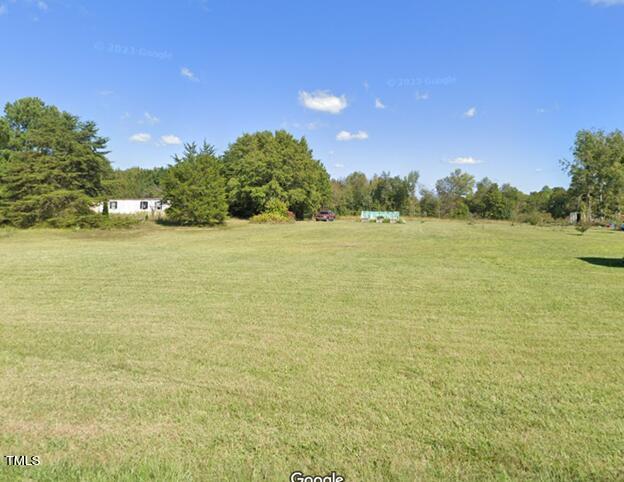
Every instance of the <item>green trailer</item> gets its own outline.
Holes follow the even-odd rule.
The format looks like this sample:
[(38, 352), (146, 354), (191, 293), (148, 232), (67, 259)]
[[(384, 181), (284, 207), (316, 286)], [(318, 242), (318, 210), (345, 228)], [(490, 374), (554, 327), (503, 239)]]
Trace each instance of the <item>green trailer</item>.
[(398, 222), (400, 217), (400, 213), (395, 211), (362, 211), (360, 217), (362, 222), (369, 222), (371, 221), (382, 222), (387, 219), (392, 223)]

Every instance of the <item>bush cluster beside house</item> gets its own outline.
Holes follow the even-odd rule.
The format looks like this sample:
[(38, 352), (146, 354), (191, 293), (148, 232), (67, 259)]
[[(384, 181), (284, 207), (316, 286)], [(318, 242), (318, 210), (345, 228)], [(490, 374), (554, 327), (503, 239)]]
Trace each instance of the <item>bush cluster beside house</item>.
[[(182, 154), (174, 156), (172, 165), (165, 168), (114, 170), (107, 158), (107, 139), (100, 136), (94, 122), (86, 121), (35, 98), (25, 98), (6, 105), (0, 121), (0, 224), (21, 227), (44, 225), (55, 227), (90, 227), (124, 225), (132, 220), (107, 215), (107, 199), (157, 198), (167, 205), (167, 221), (182, 225), (215, 225), (223, 223), (228, 216), (248, 218), (255, 222), (285, 222), (310, 217), (321, 208), (330, 208), (342, 215), (353, 215), (365, 211), (397, 211), (404, 215), (462, 218), (510, 219), (535, 224), (569, 217), (571, 212), (580, 212), (583, 222), (620, 219), (624, 200), (624, 138), (621, 132), (579, 131), (571, 160), (560, 163), (571, 178), (570, 189), (545, 187), (540, 191), (526, 194), (509, 184), (500, 185), (486, 178), (478, 182), (473, 176), (458, 169), (436, 183), (434, 189), (419, 187), (419, 174), (414, 171), (403, 177), (384, 172), (369, 178), (363, 172), (355, 172), (342, 179), (331, 179), (322, 163), (314, 158), (305, 138), (297, 139), (285, 131), (242, 134), (220, 157), (210, 145), (186, 144)], [(104, 206), (103, 213), (97, 213), (91, 208), (99, 204)]]

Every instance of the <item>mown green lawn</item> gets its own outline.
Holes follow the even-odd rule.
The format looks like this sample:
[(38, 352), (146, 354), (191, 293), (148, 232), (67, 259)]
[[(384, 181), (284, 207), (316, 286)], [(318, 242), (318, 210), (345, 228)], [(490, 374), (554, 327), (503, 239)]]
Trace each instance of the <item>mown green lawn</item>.
[(457, 479), (624, 480), (624, 262), (624, 233), (593, 230), (580, 237), (572, 228), (544, 228), (519, 225), (432, 221), (393, 225), (371, 225), (344, 221), (334, 223), (263, 226), (234, 222), (224, 229), (176, 229), (154, 226), (120, 232), (0, 231), (0, 455), (38, 455), (42, 465), (28, 468), (0, 466), (0, 480), (287, 480), (293, 470), (322, 475), (335, 470), (351, 481)]

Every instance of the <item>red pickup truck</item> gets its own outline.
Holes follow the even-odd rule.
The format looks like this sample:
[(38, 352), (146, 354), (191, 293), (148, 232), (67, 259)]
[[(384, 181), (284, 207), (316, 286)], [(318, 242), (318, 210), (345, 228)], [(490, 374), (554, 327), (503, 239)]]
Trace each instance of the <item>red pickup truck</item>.
[(326, 222), (335, 221), (336, 217), (335, 213), (329, 210), (320, 210), (315, 216), (315, 220), (318, 221), (324, 221)]

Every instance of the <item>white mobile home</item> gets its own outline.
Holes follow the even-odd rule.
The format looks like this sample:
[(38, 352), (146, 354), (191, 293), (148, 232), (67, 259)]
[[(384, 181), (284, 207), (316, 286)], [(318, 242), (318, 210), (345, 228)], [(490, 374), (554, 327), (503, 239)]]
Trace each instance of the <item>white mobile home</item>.
[[(110, 214), (140, 214), (157, 215), (164, 212), (170, 206), (167, 204), (162, 202), (161, 199), (151, 198), (147, 198), (145, 199), (112, 199), (108, 201), (108, 210)], [(103, 211), (103, 203), (101, 203), (96, 206), (95, 210), (100, 213)]]

